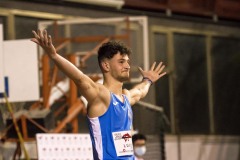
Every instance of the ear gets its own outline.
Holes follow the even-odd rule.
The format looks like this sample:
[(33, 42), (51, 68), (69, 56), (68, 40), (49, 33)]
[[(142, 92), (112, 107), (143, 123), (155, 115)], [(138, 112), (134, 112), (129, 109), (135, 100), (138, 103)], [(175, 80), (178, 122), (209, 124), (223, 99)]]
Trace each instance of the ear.
[(105, 71), (109, 71), (110, 67), (108, 61), (105, 60), (101, 62), (102, 69)]

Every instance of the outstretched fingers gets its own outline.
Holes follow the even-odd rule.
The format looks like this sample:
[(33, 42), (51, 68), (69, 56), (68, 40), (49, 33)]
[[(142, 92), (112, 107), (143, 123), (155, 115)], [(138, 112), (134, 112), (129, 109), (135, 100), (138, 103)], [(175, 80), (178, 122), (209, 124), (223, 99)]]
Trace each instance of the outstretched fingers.
[(165, 67), (165, 65), (163, 65), (163, 62), (160, 62), (155, 69), (152, 67), (155, 67), (156, 63), (155, 61), (153, 65), (152, 64), (151, 70), (155, 72), (156, 72), (159, 76)]
[(162, 62), (160, 62), (156, 68), (155, 71), (158, 72), (159, 72), (160, 68), (161, 70)]
[(163, 65), (163, 62), (160, 62), (157, 66), (153, 71), (156, 73), (158, 73), (156, 74), (160, 76), (158, 76), (159, 78), (165, 75), (166, 73), (167, 72), (163, 72), (163, 71), (165, 67), (165, 65)]
[(32, 32), (34, 35), (34, 36), (38, 41), (40, 38), (36, 32), (37, 31), (32, 30)]
[(42, 33), (38, 28), (37, 33), (39, 37), (39, 41), (42, 45), (43, 39), (43, 34)]
[(46, 29), (45, 31), (44, 29), (43, 34), (44, 43), (47, 47), (48, 45), (48, 37)]
[(43, 48), (43, 46), (47, 46), (47, 47), (51, 46), (52, 42), (52, 39), (50, 35), (48, 35), (47, 30), (44, 30), (42, 31), (38, 29), (37, 32), (33, 30), (32, 32), (34, 36), (35, 37), (30, 40), (42, 46)]
[(48, 45), (49, 47), (52, 43), (52, 40), (51, 35), (48, 35)]
[(40, 45), (39, 38), (40, 40), (40, 38), (37, 33), (33, 30), (32, 32), (35, 38), (33, 38), (30, 40)]
[(159, 77), (160, 78), (167, 74), (167, 72), (164, 72), (160, 74)]
[(156, 69), (157, 73), (160, 75), (161, 72), (162, 74), (163, 69), (164, 71), (165, 65), (164, 65), (161, 63), (163, 62), (159, 63), (158, 67)]
[(144, 71), (143, 70), (141, 67), (138, 67), (138, 68), (141, 73), (142, 75)]
[(153, 71), (154, 71), (155, 65), (156, 67), (156, 62), (154, 62), (151, 67), (150, 70)]

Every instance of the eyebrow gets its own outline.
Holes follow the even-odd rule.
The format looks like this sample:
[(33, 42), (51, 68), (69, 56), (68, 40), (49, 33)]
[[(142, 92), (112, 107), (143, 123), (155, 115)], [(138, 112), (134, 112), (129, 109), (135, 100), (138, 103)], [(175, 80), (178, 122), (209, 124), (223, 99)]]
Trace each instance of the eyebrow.
[(119, 61), (122, 60), (126, 61), (130, 61), (130, 59), (129, 58), (125, 59), (123, 58), (118, 59)]

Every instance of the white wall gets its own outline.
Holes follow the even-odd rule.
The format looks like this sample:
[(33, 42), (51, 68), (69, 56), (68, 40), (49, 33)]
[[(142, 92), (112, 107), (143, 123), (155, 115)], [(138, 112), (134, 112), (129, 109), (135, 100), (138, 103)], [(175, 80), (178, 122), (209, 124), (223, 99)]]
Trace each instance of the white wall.
[(178, 140), (176, 136), (166, 136), (166, 141), (165, 145), (166, 149), (166, 154), (167, 160), (179, 160), (178, 155), (179, 157), (179, 153), (178, 150), (180, 150), (181, 160), (239, 160), (239, 149), (240, 151), (239, 137), (223, 136), (181, 136), (180, 141), (180, 148), (178, 145)]
[(3, 27), (1, 23), (0, 25), (0, 93), (3, 93), (4, 92), (4, 88), (3, 73)]
[(165, 135), (165, 152), (163, 151), (159, 142), (159, 135), (147, 135), (147, 151), (144, 157), (145, 160), (162, 160), (161, 157), (165, 153), (166, 160), (239, 160), (240, 152), (239, 154), (240, 148), (240, 137), (235, 136), (211, 136), (199, 135), (197, 136), (193, 135), (185, 136), (181, 136), (179, 140), (176, 135)]
[[(181, 140), (181, 160), (235, 160), (239, 160), (240, 141), (240, 137), (222, 136), (207, 136), (201, 135), (203, 136), (182, 136), (180, 140)], [(180, 160), (178, 157), (179, 156), (178, 151), (178, 141), (176, 136), (167, 135), (165, 138), (165, 146), (166, 160)], [(147, 152), (144, 160), (161, 160), (160, 155), (159, 141), (158, 136), (147, 136), (148, 140), (147, 141)], [(8, 142), (4, 144), (0, 144), (0, 154), (7, 160), (11, 160), (14, 151), (17, 144)], [(37, 147), (36, 142), (26, 142), (25, 145), (31, 158), (37, 158)]]
[(26, 40), (15, 40), (5, 41), (3, 42), (4, 60), (4, 68), (3, 70), (4, 76), (7, 76), (9, 81), (9, 101), (12, 102), (23, 102), (28, 101), (39, 100), (39, 90), (38, 69), (37, 46), (32, 42), (28, 39), (24, 39)]
[[(0, 85), (1, 83), (0, 93), (5, 92), (7, 86), (4, 86), (4, 77), (8, 77), (8, 85), (7, 87), (9, 91), (9, 96), (8, 98), (9, 102), (21, 102), (39, 100), (40, 95), (39, 94), (38, 62), (37, 53), (37, 46), (32, 42), (28, 39), (23, 40), (17, 40), (3, 41), (1, 49), (3, 49), (3, 53), (0, 56), (1, 60), (0, 66), (1, 64), (0, 73)], [(5, 102), (1, 96), (0, 98), (0, 103)]]

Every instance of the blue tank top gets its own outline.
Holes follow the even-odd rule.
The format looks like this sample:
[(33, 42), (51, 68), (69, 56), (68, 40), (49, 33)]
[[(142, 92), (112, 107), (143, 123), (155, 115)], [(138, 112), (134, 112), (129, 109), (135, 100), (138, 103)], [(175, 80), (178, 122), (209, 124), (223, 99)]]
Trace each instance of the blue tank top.
[(90, 135), (92, 142), (93, 150), (93, 154), (94, 160), (112, 160), (110, 159), (134, 160), (134, 156), (133, 155), (125, 156), (117, 156), (116, 150), (112, 134), (114, 132), (124, 131), (128, 131), (131, 130), (132, 124), (132, 110), (129, 102), (125, 95), (123, 95), (124, 101), (125, 102), (121, 102), (112, 92), (111, 95), (111, 99), (109, 107), (107, 111), (101, 116), (93, 118), (88, 117), (89, 125)]

